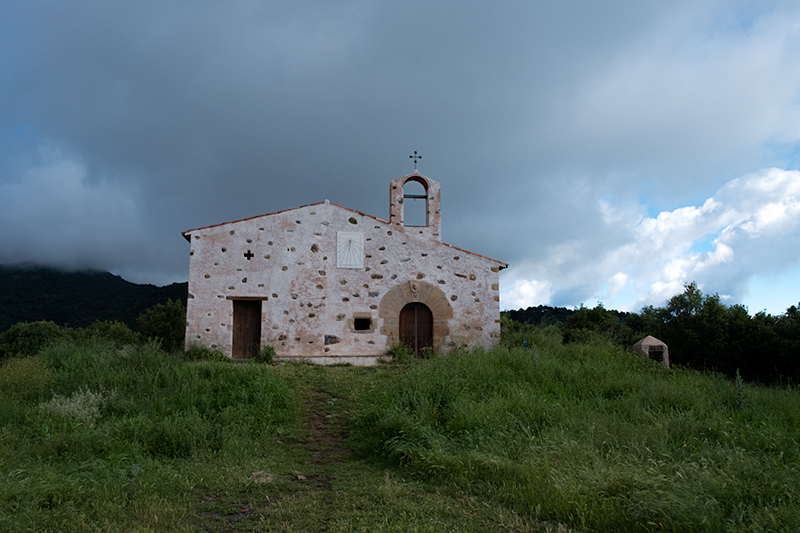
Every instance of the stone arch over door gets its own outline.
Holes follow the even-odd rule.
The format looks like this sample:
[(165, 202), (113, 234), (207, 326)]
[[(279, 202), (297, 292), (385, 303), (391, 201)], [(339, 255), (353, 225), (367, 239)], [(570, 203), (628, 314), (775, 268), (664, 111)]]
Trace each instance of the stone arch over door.
[(382, 320), (380, 333), (387, 336), (387, 347), (400, 341), (400, 313), (407, 304), (414, 302), (422, 303), (429, 308), (433, 316), (433, 349), (439, 351), (445, 344), (445, 340), (449, 333), (448, 321), (453, 317), (453, 310), (444, 292), (432, 284), (418, 280), (410, 280), (394, 286), (383, 297), (380, 302), (378, 315)]

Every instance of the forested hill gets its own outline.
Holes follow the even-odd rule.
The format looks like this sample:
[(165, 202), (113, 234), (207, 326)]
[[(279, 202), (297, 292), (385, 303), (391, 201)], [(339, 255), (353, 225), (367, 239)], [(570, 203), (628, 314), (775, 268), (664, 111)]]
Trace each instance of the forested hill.
[[(574, 314), (575, 310), (568, 309), (563, 307), (553, 307), (544, 305), (540, 305), (536, 307), (529, 307), (525, 309), (512, 310), (508, 310), (504, 312), (509, 318), (517, 322), (535, 325), (547, 326), (566, 322), (567, 318)], [(608, 311), (615, 314), (620, 321), (625, 319), (629, 313), (612, 310)]]
[(187, 283), (175, 283), (162, 287), (134, 284), (108, 272), (87, 271), (66, 272), (51, 268), (23, 263), (25, 264), (0, 265), (0, 333), (18, 322), (46, 320), (73, 327), (86, 327), (96, 320), (119, 320), (135, 330), (137, 317), (148, 308), (171, 299), (181, 301), (186, 305)]

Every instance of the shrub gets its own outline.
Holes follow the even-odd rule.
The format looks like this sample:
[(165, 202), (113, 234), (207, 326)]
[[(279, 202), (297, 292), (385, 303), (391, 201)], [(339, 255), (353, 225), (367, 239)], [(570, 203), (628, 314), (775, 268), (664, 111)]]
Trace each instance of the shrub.
[(175, 413), (149, 424), (140, 437), (140, 441), (146, 451), (153, 456), (173, 458), (187, 458), (201, 450), (210, 449), (215, 451), (219, 449), (219, 439), (214, 439), (213, 434), (215, 429), (214, 424), (204, 419), (198, 412), (191, 410)]
[(35, 357), (27, 357), (23, 358), (13, 358), (6, 361), (0, 368), (0, 393), (9, 398), (17, 398), (21, 399), (39, 396), (47, 391), (52, 383), (52, 372), (45, 362)]
[(130, 329), (127, 325), (119, 321), (105, 321), (97, 320), (84, 330), (85, 335), (89, 337), (97, 337), (104, 338), (113, 342), (115, 346), (120, 347), (131, 344), (136, 344), (140, 342), (140, 338), (138, 334)]
[(414, 353), (404, 344), (400, 343), (396, 343), (389, 348), (386, 352), (386, 355), (391, 356), (393, 364), (408, 364), (414, 360)]
[(508, 348), (522, 347), (526, 346), (531, 349), (540, 344), (555, 345), (560, 345), (563, 341), (563, 333), (560, 327), (555, 325), (543, 326), (534, 326), (529, 324), (514, 323), (503, 327), (500, 345), (505, 346)]
[(735, 400), (735, 409), (740, 410), (745, 409), (746, 405), (745, 387), (744, 382), (739, 372), (739, 369), (737, 368), (734, 381), (736, 393)]
[(64, 333), (60, 327), (51, 321), (38, 321), (36, 322), (22, 322), (16, 324), (0, 335), (0, 358), (19, 356), (33, 356), (49, 342), (64, 337)]
[(431, 359), (435, 357), (436, 353), (432, 347), (423, 347), (419, 352), (418, 357), (422, 359)]
[(45, 403), (41, 404), (40, 408), (44, 411), (52, 415), (60, 416), (74, 421), (80, 425), (84, 425), (89, 428), (92, 428), (101, 415), (101, 410), (108, 399), (100, 392), (95, 393), (88, 389), (81, 388), (69, 397), (54, 395), (52, 399)]
[(638, 339), (632, 340), (635, 335), (632, 328), (620, 322), (617, 311), (607, 310), (600, 304), (591, 310), (582, 306), (567, 318), (563, 326), (565, 342), (589, 342), (596, 335), (602, 335), (616, 344), (625, 345), (633, 344)]
[(264, 345), (260, 350), (258, 356), (256, 357), (256, 361), (261, 363), (270, 364), (273, 362), (273, 358), (275, 354), (274, 348), (270, 345)]
[(158, 340), (165, 351), (174, 351), (182, 348), (184, 344), (186, 321), (186, 311), (180, 301), (169, 300), (164, 304), (158, 304), (144, 312), (138, 317), (137, 322), (140, 334), (147, 339)]
[(227, 361), (228, 359), (221, 351), (209, 348), (203, 345), (193, 344), (184, 352), (184, 359), (190, 361)]

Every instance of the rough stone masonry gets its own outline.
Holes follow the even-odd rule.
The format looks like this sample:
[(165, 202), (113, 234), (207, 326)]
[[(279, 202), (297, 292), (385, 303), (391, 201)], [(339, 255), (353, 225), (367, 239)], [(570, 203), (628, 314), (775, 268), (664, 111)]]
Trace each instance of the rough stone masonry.
[[(233, 358), (253, 358), (264, 344), (273, 346), (278, 360), (302, 359), (323, 364), (348, 363), (359, 365), (374, 365), (394, 343), (403, 342), (417, 352), (428, 349), (444, 354), (457, 347), (489, 347), (497, 342), (500, 333), (499, 273), (507, 264), (441, 242), (440, 184), (416, 172), (390, 182), (390, 221), (386, 221), (327, 201), (231, 222), (186, 231), (182, 234), (191, 243), (186, 336), (186, 347), (196, 344), (216, 349)], [(404, 225), (404, 203), (409, 198), (425, 199), (425, 226)], [(422, 185), (425, 196), (404, 194), (405, 185), (413, 181)]]

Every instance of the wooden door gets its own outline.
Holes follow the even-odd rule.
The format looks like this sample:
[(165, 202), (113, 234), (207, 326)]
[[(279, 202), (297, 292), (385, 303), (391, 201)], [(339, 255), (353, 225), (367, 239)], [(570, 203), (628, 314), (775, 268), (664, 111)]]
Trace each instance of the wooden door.
[(400, 342), (412, 349), (417, 356), (423, 348), (432, 348), (433, 344), (433, 318), (431, 310), (424, 304), (417, 302), (413, 302), (405, 305), (400, 313), (399, 326)]
[(233, 300), (233, 339), (232, 354), (233, 358), (253, 358), (258, 355), (260, 348), (261, 324), (261, 306), (262, 302), (259, 300)]

